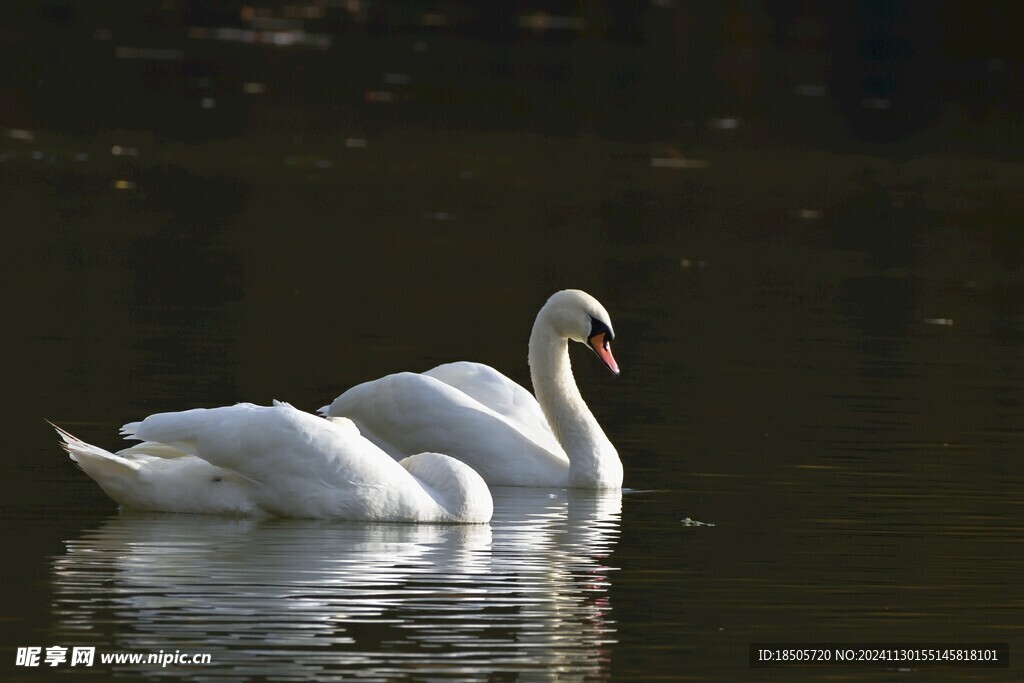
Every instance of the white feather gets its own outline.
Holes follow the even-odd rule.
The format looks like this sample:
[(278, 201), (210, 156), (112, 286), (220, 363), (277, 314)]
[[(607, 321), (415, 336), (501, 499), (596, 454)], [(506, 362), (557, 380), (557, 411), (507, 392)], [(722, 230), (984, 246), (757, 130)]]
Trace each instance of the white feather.
[(271, 408), (239, 403), (235, 406), (156, 414), (124, 426), (121, 433), (144, 442), (114, 454), (84, 442), (57, 427), (63, 446), (69, 454), (108, 494), (126, 508), (220, 514), (268, 515), (402, 522), (487, 522), (492, 514), (492, 500), (484, 481), (465, 464), (438, 453), (422, 453), (413, 461), (397, 462), (360, 435), (352, 423), (321, 419), (277, 401)]
[(365, 437), (396, 458), (425, 450), (443, 452), (467, 463), (491, 485), (534, 486), (569, 486), (589, 488), (620, 488), (622, 481), (622, 465), (617, 452), (579, 394), (570, 368), (567, 340), (586, 341), (591, 337), (595, 319), (611, 330), (609, 315), (596, 299), (578, 290), (565, 290), (552, 296), (539, 311), (530, 340), (529, 364), (537, 397), (493, 368), (477, 363), (459, 362), (442, 365), (421, 374), (401, 372), (355, 386), (320, 410), (325, 416), (350, 418)]

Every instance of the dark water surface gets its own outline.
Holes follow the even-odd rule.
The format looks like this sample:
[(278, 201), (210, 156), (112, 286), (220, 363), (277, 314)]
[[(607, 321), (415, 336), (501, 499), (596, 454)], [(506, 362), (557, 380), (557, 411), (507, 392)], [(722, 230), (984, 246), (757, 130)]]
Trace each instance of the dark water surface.
[[(1019, 670), (748, 669), (747, 645), (763, 641), (1021, 641), (1023, 363), (1019, 227), (979, 206), (954, 211), (920, 194), (868, 182), (843, 201), (792, 203), (729, 195), (727, 172), (661, 173), (600, 143), (567, 142), (552, 151), (524, 136), (519, 157), (484, 139), (422, 133), (435, 147), (472, 146), (477, 176), (468, 180), (442, 155), (438, 171), (378, 168), (325, 180), (283, 170), (267, 175), (208, 175), (162, 166), (140, 170), (136, 191), (118, 191), (103, 174), (9, 164), (3, 168), (7, 206), (35, 207), (14, 265), (15, 348), (10, 356), (13, 450), (4, 464), (4, 528), (9, 547), (4, 649), (12, 662), (17, 645), (94, 645), (101, 651), (209, 651), (215, 664), (187, 675), (240, 680), (252, 675), (295, 680), (388, 679), (401, 674), (467, 680), (602, 679), (633, 680), (1019, 680)], [(535, 310), (551, 290), (582, 286), (603, 300), (615, 321), (622, 377), (612, 379), (581, 347), (573, 355), (581, 389), (623, 455), (628, 490), (620, 497), (548, 491), (502, 490), (490, 527), (463, 529), (118, 515), (103, 494), (65, 459), (43, 419), (52, 419), (94, 443), (117, 446), (116, 427), (154, 411), (279, 398), (313, 410), (356, 381), (456, 359), (480, 359), (527, 383), (524, 348)], [(123, 666), (91, 671), (93, 676), (178, 676), (182, 669)], [(568, 177), (563, 183), (528, 180), (545, 155)], [(415, 145), (415, 137), (398, 136), (381, 144)], [(412, 152), (426, 168), (434, 149)], [(763, 163), (789, 165), (782, 152)], [(18, 681), (43, 673), (20, 668)]]
[[(43, 681), (55, 673), (14, 666), (18, 646), (95, 646), (98, 652), (206, 652), (208, 667), (121, 665), (56, 671), (92, 679), (341, 680), (1020, 681), (1024, 641), (1024, 408), (1024, 172), (1016, 161), (962, 151), (749, 143), (742, 130), (686, 145), (635, 140), (635, 131), (604, 134), (614, 119), (574, 128), (505, 125), (417, 124), (376, 111), (325, 128), (298, 104), (239, 133), (198, 140), (112, 128), (69, 133), (58, 125), (28, 130), (8, 122), (0, 149), (0, 219), (8, 228), (7, 434), (14, 440), (0, 466), (0, 525), (7, 548), (0, 644), (4, 680)], [(156, 411), (280, 399), (312, 411), (359, 381), (461, 359), (485, 362), (527, 385), (526, 344), (533, 317), (549, 293), (564, 287), (583, 288), (603, 301), (613, 318), (621, 377), (613, 379), (582, 347), (571, 349), (580, 389), (623, 457), (628, 490), (620, 494), (498, 489), (493, 523), (470, 528), (118, 514), (110, 500), (65, 458), (45, 418), (100, 446), (116, 447), (118, 426)], [(1010, 642), (1010, 669), (751, 669), (746, 656), (750, 642)], [(288, 81), (283, 63), (269, 59), (259, 77)], [(612, 97), (617, 108), (643, 89)], [(210, 117), (229, 115), (222, 96)], [(162, 99), (142, 96), (158, 117)]]

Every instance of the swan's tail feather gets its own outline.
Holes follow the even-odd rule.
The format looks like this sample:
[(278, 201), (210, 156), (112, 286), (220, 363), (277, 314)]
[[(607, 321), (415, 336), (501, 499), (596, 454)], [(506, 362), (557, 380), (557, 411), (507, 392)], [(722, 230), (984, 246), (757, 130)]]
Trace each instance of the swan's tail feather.
[(74, 462), (114, 500), (124, 508), (162, 511), (225, 514), (261, 514), (260, 508), (251, 500), (252, 486), (238, 473), (215, 467), (197, 458), (184, 458), (186, 453), (164, 444), (146, 442), (114, 454), (87, 443), (51, 423), (58, 434), (63, 448)]
[(60, 445), (74, 462), (93, 479), (106, 489), (105, 484), (112, 480), (137, 479), (140, 463), (124, 458), (83, 441), (69, 432), (51, 422), (50, 424), (57, 432), (61, 440)]

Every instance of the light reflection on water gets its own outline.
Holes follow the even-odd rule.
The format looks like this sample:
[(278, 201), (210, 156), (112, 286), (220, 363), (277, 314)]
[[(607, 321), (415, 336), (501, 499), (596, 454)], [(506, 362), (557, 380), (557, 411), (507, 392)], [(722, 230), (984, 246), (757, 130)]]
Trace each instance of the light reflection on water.
[[(255, 675), (291, 680), (386, 680), (418, 670), (440, 679), (486, 680), (495, 674), (532, 672), (541, 678), (605, 678), (616, 627), (608, 594), (611, 553), (619, 534), (621, 494), (523, 489), (495, 489), (495, 517), (490, 525), (456, 526), (327, 523), (315, 521), (225, 519), (183, 515), (120, 514), (66, 542), (66, 551), (52, 560), (54, 638), (70, 646), (96, 645), (98, 652), (204, 652), (212, 654), (212, 667), (188, 669), (191, 679), (242, 680)], [(136, 676), (181, 676), (182, 667), (117, 667), (94, 674)]]

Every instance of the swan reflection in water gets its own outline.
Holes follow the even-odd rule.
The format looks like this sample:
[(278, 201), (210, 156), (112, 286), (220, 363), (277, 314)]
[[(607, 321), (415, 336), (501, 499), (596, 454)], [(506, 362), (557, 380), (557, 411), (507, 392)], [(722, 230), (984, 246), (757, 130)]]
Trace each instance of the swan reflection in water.
[[(429, 671), (432, 678), (486, 679), (501, 671), (505, 677), (602, 678), (607, 674), (609, 646), (615, 633), (607, 591), (610, 579), (609, 557), (618, 538), (622, 493), (551, 489), (495, 488), (495, 515), (490, 525), (457, 526), (337, 523), (287, 519), (255, 520), (167, 514), (124, 514), (67, 541), (65, 552), (53, 560), (55, 636), (68, 646), (94, 646), (101, 652), (154, 652), (211, 653), (212, 666), (188, 669), (189, 676), (231, 681), (260, 676), (326, 680), (386, 680), (408, 673)], [(181, 676), (181, 667), (113, 666), (112, 675)]]

